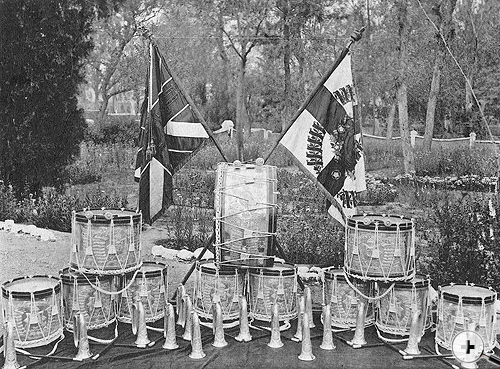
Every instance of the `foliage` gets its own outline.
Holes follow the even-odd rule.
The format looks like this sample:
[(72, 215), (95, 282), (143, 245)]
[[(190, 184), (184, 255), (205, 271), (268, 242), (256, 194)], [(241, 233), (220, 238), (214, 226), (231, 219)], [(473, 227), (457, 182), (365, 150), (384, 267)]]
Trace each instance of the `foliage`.
[(85, 132), (84, 140), (89, 143), (98, 145), (100, 144), (107, 145), (120, 144), (132, 146), (137, 146), (138, 142), (138, 131), (139, 127), (138, 118), (131, 118), (130, 116), (126, 118), (116, 118), (112, 116), (108, 116), (101, 124), (91, 128), (87, 128)]
[(71, 232), (71, 223), (72, 211), (78, 211), (84, 208), (119, 208), (126, 207), (127, 204), (125, 199), (115, 195), (109, 195), (100, 191), (90, 192), (82, 196), (62, 194), (52, 190), (46, 191), (39, 197), (28, 196), (19, 201), (15, 198), (14, 194), (11, 188), (0, 185), (0, 220), (12, 219), (17, 223), (24, 223), (33, 224), (41, 228), (48, 228), (59, 231), (67, 232)]
[(499, 251), (498, 213), (498, 203), (493, 200), (493, 204), (496, 214), (491, 215), (487, 196), (480, 196), (467, 194), (456, 196), (449, 196), (434, 207), (433, 221), (437, 228), (437, 232), (429, 241), (429, 249), (433, 250), (429, 270), (436, 284), (441, 285), (452, 283), (464, 284), (466, 282), (498, 288), (500, 283), (499, 272), (499, 260), (497, 256)]
[(0, 2), (0, 73), (2, 77), (0, 85), (0, 175), (5, 184), (13, 186), (13, 191), (19, 198), (28, 193), (40, 195), (43, 185), (61, 185), (63, 168), (78, 154), (78, 144), (82, 140), (85, 124), (76, 99), (78, 86), (83, 80), (82, 70), (85, 56), (92, 50), (91, 29), (94, 18), (108, 16), (121, 0), (104, 1), (97, 0), (93, 1), (73, 0), (66, 1), (52, 0), (42, 2), (35, 0), (22, 1), (7, 0)]
[[(132, 91), (134, 98), (139, 102), (139, 97), (143, 94), (148, 52), (147, 47), (147, 41), (139, 36), (139, 28), (158, 14), (157, 0), (123, 0), (117, 12), (104, 19), (95, 21), (93, 25), (93, 33), (94, 47), (87, 60), (86, 67), (86, 75), (89, 82), (88, 87), (94, 89), (96, 102), (100, 111), (97, 121), (99, 126), (105, 122), (105, 113), (110, 99), (114, 96)], [(139, 74), (138, 71), (145, 71)]]
[(313, 264), (319, 266), (335, 266), (343, 264), (344, 245), (344, 229), (336, 225), (330, 216), (325, 214), (303, 213), (284, 216), (279, 217), (277, 236), (280, 243), (283, 249), (288, 262), (302, 264)]

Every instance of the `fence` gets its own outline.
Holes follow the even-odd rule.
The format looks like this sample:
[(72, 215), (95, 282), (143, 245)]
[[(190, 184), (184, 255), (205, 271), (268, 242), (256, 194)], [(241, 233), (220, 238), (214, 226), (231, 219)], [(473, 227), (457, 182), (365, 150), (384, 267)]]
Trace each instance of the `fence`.
[[(445, 139), (432, 138), (432, 148), (450, 149), (463, 148), (483, 148), (490, 149), (494, 151), (496, 150), (496, 145), (500, 144), (500, 141), (481, 140), (477, 140), (475, 132), (471, 132), (469, 136), (470, 137)], [(419, 135), (417, 131), (413, 130), (410, 133), (410, 141), (413, 148), (422, 148), (424, 139), (424, 137)], [(377, 136), (364, 133), (363, 136), (363, 142), (364, 146), (368, 146), (373, 143), (386, 141), (386, 137)], [(398, 143), (401, 141), (401, 137), (391, 137), (391, 143)]]

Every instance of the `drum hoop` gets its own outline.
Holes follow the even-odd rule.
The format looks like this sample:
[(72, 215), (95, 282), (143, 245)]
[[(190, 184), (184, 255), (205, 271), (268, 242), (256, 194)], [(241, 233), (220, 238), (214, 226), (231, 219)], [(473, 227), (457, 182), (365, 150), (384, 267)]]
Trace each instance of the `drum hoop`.
[(385, 277), (381, 275), (379, 276), (369, 275), (371, 276), (365, 276), (361, 274), (357, 273), (347, 266), (345, 268), (345, 273), (349, 276), (358, 280), (361, 279), (364, 281), (377, 281), (389, 283), (392, 282), (394, 283), (400, 281), (406, 281), (415, 277), (416, 272), (414, 267), (409, 269), (406, 274), (404, 273), (395, 273), (391, 276)]
[[(89, 219), (92, 224), (110, 224), (112, 220), (114, 224), (130, 224), (130, 218), (132, 218), (134, 225), (140, 221), (141, 217), (141, 213), (137, 213), (134, 211), (129, 210), (113, 209), (89, 209), (85, 210), (82, 210), (74, 213), (75, 221), (83, 223), (89, 223)], [(92, 218), (88, 219), (85, 214), (87, 211), (94, 212), (98, 212), (93, 214)], [(106, 219), (104, 213), (109, 212), (113, 215), (113, 219)], [(116, 214), (112, 212), (119, 212), (123, 214)]]
[(139, 270), (143, 263), (142, 260), (139, 264), (123, 269), (91, 269), (80, 266), (76, 263), (72, 262), (70, 265), (69, 269), (79, 272), (83, 274), (104, 275), (108, 275), (112, 276), (125, 274)]
[(260, 268), (250, 267), (249, 270), (249, 275), (253, 275), (253, 276), (257, 275), (272, 276), (292, 276), (296, 274), (296, 270), (294, 265), (290, 264), (280, 264), (286, 268), (280, 269), (264, 268), (266, 267)]
[[(414, 288), (418, 290), (422, 289), (426, 289), (429, 287), (430, 281), (430, 280), (426, 278), (422, 278), (422, 279), (414, 283), (413, 282), (412, 280), (404, 281), (399, 281), (395, 282), (394, 289), (405, 290), (411, 290)], [(421, 278), (421, 276), (417, 275), (413, 278)], [(390, 282), (386, 283), (390, 285)]]
[[(496, 301), (497, 292), (486, 287), (482, 286), (474, 285), (476, 286), (467, 286), (469, 287), (479, 287), (489, 291), (493, 294), (483, 297), (473, 296), (467, 296), (459, 295), (444, 291), (439, 291), (439, 297), (444, 300), (458, 303), (460, 297), (463, 304), (472, 305), (482, 305), (483, 301), (486, 303), (492, 303)], [(465, 286), (467, 285), (459, 285), (461, 286)]]
[[(73, 284), (75, 279), (79, 283), (90, 285), (89, 280), (93, 283), (103, 282), (107, 282), (107, 281), (111, 282), (114, 276), (110, 274), (101, 274), (85, 273), (81, 273), (75, 270), (68, 267), (60, 270), (59, 274), (61, 280), (64, 285)], [(74, 272), (76, 274), (70, 274)]]
[(377, 230), (382, 231), (395, 231), (399, 228), (400, 231), (412, 230), (414, 228), (414, 224), (413, 220), (409, 218), (391, 214), (387, 215), (386, 219), (393, 218), (397, 218), (402, 221), (399, 223), (394, 223), (388, 226), (384, 224), (384, 219), (381, 215), (377, 214), (368, 214), (368, 216), (377, 216), (381, 218), (370, 220), (370, 224), (365, 224), (362, 220), (366, 217), (362, 215), (357, 215), (347, 218), (346, 227), (349, 228), (356, 228), (366, 230), (375, 230), (375, 225), (378, 224)]
[[(33, 276), (26, 276), (15, 278), (11, 280), (7, 281), (2, 284), (2, 296), (6, 298), (10, 296), (13, 298), (27, 299), (31, 299), (32, 294), (35, 297), (41, 298), (51, 296), (55, 292), (56, 294), (60, 292), (61, 288), (61, 280), (57, 277), (45, 275), (35, 275)], [(24, 280), (35, 279), (33, 278), (37, 278), (52, 279), (58, 282), (53, 288), (47, 288), (37, 291), (29, 292), (15, 291), (11, 291), (7, 289), (7, 285), (16, 282)]]

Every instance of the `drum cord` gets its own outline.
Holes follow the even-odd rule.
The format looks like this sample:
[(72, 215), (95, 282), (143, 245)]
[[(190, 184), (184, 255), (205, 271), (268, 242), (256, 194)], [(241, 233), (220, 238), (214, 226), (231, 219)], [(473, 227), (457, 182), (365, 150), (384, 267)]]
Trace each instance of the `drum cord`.
[[(102, 339), (94, 337), (90, 335), (87, 335), (88, 339), (99, 344), (109, 344), (113, 342), (118, 336), (118, 322), (116, 319), (115, 321), (114, 338), (110, 339)], [(74, 335), (74, 331), (71, 329), (67, 327), (65, 329), (69, 332)]]
[[(250, 317), (249, 320), (249, 327), (258, 330), (262, 331), (263, 330), (271, 332), (273, 328), (269, 327), (261, 326), (257, 325), (253, 325), (253, 322), (256, 320), (252, 317)], [(291, 327), (289, 320), (284, 320), (284, 324), (282, 325), (280, 325), (279, 330), (281, 332), (287, 330)]]
[(393, 339), (387, 338), (381, 335), (379, 328), (375, 325), (377, 334), (380, 340), (390, 343), (401, 343), (406, 342), (410, 339), (409, 338)]
[(366, 295), (357, 288), (349, 279), (347, 273), (343, 273), (345, 274), (345, 279), (349, 286), (357, 293), (370, 302), (376, 301), (381, 299), (391, 292), (395, 285), (394, 281), (389, 288), (382, 294), (376, 297), (370, 297)]
[[(62, 332), (60, 337), (59, 338), (56, 342), (52, 350), (47, 354), (41, 355), (43, 356), (49, 356), (53, 355), (56, 351), (58, 347), (58, 344), (65, 338), (64, 333), (65, 332)], [(40, 355), (41, 354), (33, 354), (23, 349), (19, 348), (15, 348), (16, 351), (26, 356), (33, 357), (39, 357)], [(37, 360), (41, 360), (39, 359), (34, 359)]]
[[(340, 324), (336, 323), (335, 327), (339, 327), (341, 329), (336, 329), (332, 328), (332, 332), (336, 333), (340, 333), (350, 331), (355, 331), (356, 328), (351, 326), (347, 324)], [(370, 321), (372, 322), (365, 323), (365, 328), (368, 328), (374, 325), (374, 321)], [(320, 320), (323, 325), (324, 325), (323, 313), (322, 315), (321, 313)]]
[[(240, 323), (239, 319), (235, 321), (228, 323), (223, 323), (223, 327), (224, 329), (228, 329), (233, 328), (239, 325)], [(200, 321), (200, 324), (208, 328), (213, 329), (213, 324), (212, 322), (208, 322)]]
[(122, 289), (118, 291), (109, 291), (105, 290), (94, 284), (90, 281), (86, 275), (82, 273), (82, 274), (89, 284), (91, 286), (96, 290), (102, 293), (109, 295), (118, 295), (126, 291), (134, 284), (136, 276), (137, 276), (140, 270), (139, 269), (135, 271), (135, 272), (129, 283)]

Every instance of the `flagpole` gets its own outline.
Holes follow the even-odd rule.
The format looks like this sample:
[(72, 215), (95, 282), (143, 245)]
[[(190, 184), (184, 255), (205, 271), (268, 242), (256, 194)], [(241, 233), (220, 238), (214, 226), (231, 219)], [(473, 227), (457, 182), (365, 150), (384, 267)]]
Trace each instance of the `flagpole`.
[[(197, 108), (194, 102), (186, 91), (177, 77), (171, 70), (166, 62), (163, 57), (162, 53), (158, 53), (165, 67), (178, 87), (202, 125), (217, 148), (225, 162), (229, 162), (225, 155), (220, 146), (213, 135), (212, 131), (205, 120), (202, 115)], [(143, 32), (143, 36), (149, 39), (149, 40), (153, 46), (159, 48), (153, 38), (151, 31), (144, 27), (140, 27)]]
[[(316, 94), (321, 86), (322, 86), (337, 67), (345, 57), (349, 51), (352, 44), (355, 42), (360, 40), (365, 29), (364, 25), (361, 29), (357, 30), (351, 35), (348, 43), (327, 73), (325, 74), (319, 82), (300, 107), (293, 117), (290, 122), (294, 122), (305, 109), (310, 102)], [(276, 141), (271, 149), (265, 157), (263, 162), (266, 162), (277, 147), (279, 143), (283, 137), (288, 131), (292, 124), (289, 124)]]

